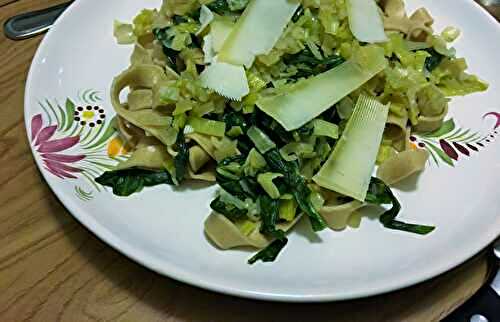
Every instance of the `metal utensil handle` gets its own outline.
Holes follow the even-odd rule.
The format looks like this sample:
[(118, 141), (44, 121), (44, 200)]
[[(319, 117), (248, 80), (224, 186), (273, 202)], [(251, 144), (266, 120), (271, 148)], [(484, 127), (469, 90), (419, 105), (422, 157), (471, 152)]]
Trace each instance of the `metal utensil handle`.
[(62, 13), (73, 1), (44, 9), (21, 14), (10, 18), (4, 23), (4, 33), (8, 39), (19, 40), (29, 38), (44, 32), (48, 30)]

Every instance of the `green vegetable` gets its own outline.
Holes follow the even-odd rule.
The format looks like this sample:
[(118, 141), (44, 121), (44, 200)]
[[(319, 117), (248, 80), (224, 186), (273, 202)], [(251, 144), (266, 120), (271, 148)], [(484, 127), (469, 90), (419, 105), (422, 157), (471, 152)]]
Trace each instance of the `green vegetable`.
[(284, 231), (280, 230), (276, 228), (279, 218), (279, 201), (271, 198), (267, 195), (263, 195), (258, 198), (260, 204), (261, 212), (261, 216), (262, 222), (261, 231), (264, 235), (280, 239), (286, 238)]
[(264, 153), (268, 152), (270, 150), (275, 148), (276, 144), (262, 131), (258, 128), (254, 126), (248, 130), (247, 135), (257, 148), (259, 152)]
[(114, 21), (114, 27), (113, 34), (119, 44), (131, 44), (135, 42), (136, 40), (136, 35), (134, 34), (133, 25), (119, 22), (120, 21)]
[(286, 145), (279, 150), (282, 157), (287, 161), (294, 161), (300, 158), (304, 158), (308, 157), (309, 158), (315, 156), (314, 149), (314, 144), (305, 143), (293, 142)]
[(139, 192), (145, 187), (150, 187), (164, 184), (173, 185), (174, 183), (170, 174), (166, 171), (156, 171), (139, 169), (135, 168), (136, 169), (130, 169), (106, 172), (94, 180), (103, 186), (107, 186), (112, 188), (115, 195), (124, 197), (129, 196), (134, 193)]
[(313, 131), (314, 135), (319, 136), (324, 136), (329, 137), (333, 139), (338, 139), (339, 135), (339, 129), (338, 125), (319, 119), (317, 119), (313, 121), (314, 133)]
[(288, 243), (288, 239), (276, 239), (268, 246), (259, 252), (254, 256), (248, 260), (248, 264), (253, 264), (260, 260), (263, 262), (274, 262), (278, 256), (279, 254), (287, 244)]
[(140, 37), (152, 32), (152, 27), (154, 19), (156, 12), (155, 10), (150, 10), (144, 9), (134, 18), (133, 23), (133, 31), (135, 35), (135, 36)]
[(320, 186), (340, 193), (358, 200), (364, 201), (366, 195), (380, 145), (388, 115), (389, 107), (380, 103), (374, 98), (369, 97), (362, 94), (359, 98), (353, 113), (341, 138), (330, 157), (313, 179)]
[(250, 0), (215, 0), (206, 5), (208, 8), (213, 11), (220, 15), (225, 16), (231, 15), (233, 13), (238, 12), (238, 13), (245, 9), (249, 1)]
[(245, 174), (249, 176), (255, 177), (260, 170), (264, 169), (267, 165), (267, 164), (263, 156), (254, 148), (248, 153), (248, 154), (247, 158), (244, 165), (243, 164), (244, 172)]
[(280, 192), (279, 190), (273, 182), (273, 180), (284, 176), (282, 174), (267, 172), (268, 173), (259, 174), (257, 177), (257, 181), (268, 195), (273, 199), (278, 199), (280, 196)]
[(228, 203), (223, 202), (219, 196), (218, 198), (217, 198), (211, 202), (210, 207), (215, 211), (225, 216), (233, 222), (238, 220), (247, 218), (247, 210), (245, 209), (240, 209), (235, 206), (235, 205)]
[(314, 231), (320, 231), (326, 228), (327, 226), (324, 220), (311, 203), (310, 198), (311, 191), (308, 187), (304, 178), (300, 175), (298, 165), (294, 162), (287, 162), (282, 158), (280, 153), (275, 148), (265, 154), (266, 161), (273, 172), (284, 174), (284, 180), (288, 188), (292, 193), (301, 210), (308, 215), (312, 227)]
[(203, 118), (195, 117), (190, 117), (187, 122), (188, 125), (191, 126), (196, 133), (204, 134), (212, 136), (220, 137), (224, 137), (226, 128), (226, 124), (223, 122), (211, 120)]
[(226, 0), (231, 11), (237, 11), (244, 10), (248, 4), (249, 0)]
[(302, 78), (306, 78), (320, 74), (336, 67), (340, 65), (346, 61), (341, 56), (335, 55), (321, 59), (316, 58), (309, 49), (305, 50), (293, 55), (288, 55), (283, 58), (284, 63), (289, 66), (293, 66), (297, 68), (297, 73), (290, 77), (290, 79), (295, 80)]
[(280, 219), (287, 221), (293, 221), (295, 218), (298, 205), (294, 199), (283, 199), (279, 201), (279, 215)]
[(426, 235), (435, 230), (435, 227), (422, 225), (412, 224), (407, 223), (396, 220), (397, 215), (400, 213), (401, 205), (388, 186), (378, 178), (372, 178), (366, 198), (366, 202), (377, 205), (383, 205), (390, 204), (393, 206), (380, 217), (380, 221), (387, 229), (399, 230), (422, 235)]
[(174, 146), (178, 154), (174, 157), (175, 172), (176, 180), (179, 185), (185, 178), (187, 171), (188, 164), (189, 160), (189, 148), (185, 140), (184, 131), (180, 130), (178, 134), (175, 146)]
[(445, 57), (444, 55), (439, 54), (436, 50), (432, 48), (429, 48), (425, 50), (430, 56), (426, 58), (425, 63), (425, 68), (430, 72), (431, 72), (438, 67)]

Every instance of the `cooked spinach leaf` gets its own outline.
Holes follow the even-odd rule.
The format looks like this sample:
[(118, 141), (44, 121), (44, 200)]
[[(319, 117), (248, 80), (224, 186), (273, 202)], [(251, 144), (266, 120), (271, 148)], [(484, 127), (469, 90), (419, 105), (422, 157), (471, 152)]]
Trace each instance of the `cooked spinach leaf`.
[(169, 67), (178, 72), (176, 65), (176, 60), (179, 52), (171, 48), (173, 37), (167, 33), (169, 27), (160, 29), (160, 28), (153, 29), (153, 34), (155, 38), (162, 44), (162, 48), (163, 52), (167, 58)]
[(445, 56), (439, 53), (433, 48), (427, 48), (429, 49), (424, 50), (432, 56), (426, 58), (425, 64), (425, 68), (430, 72), (431, 72), (439, 66), (443, 60), (444, 60)]
[(276, 228), (277, 223), (279, 218), (279, 201), (271, 198), (267, 195), (261, 195), (259, 198), (259, 204), (260, 202), (262, 224), (261, 229), (261, 233), (268, 236), (280, 239), (285, 239), (285, 232)]
[(320, 59), (316, 58), (308, 48), (294, 55), (288, 55), (283, 57), (283, 61), (290, 66), (295, 66), (299, 71), (289, 79), (295, 81), (301, 78), (306, 78), (320, 74), (336, 67), (340, 65), (345, 62), (344, 58), (338, 55), (334, 55)]
[(248, 0), (215, 0), (206, 5), (210, 10), (220, 15), (226, 16), (231, 14), (232, 13), (241, 13), (246, 7), (248, 3)]
[(387, 229), (399, 230), (422, 235), (426, 235), (435, 230), (436, 227), (407, 223), (396, 220), (397, 215), (401, 212), (401, 205), (388, 186), (382, 181), (376, 178), (372, 178), (371, 181), (366, 199), (366, 202), (377, 205), (383, 205), (390, 204), (393, 206), (380, 217), (380, 221)]
[(240, 209), (233, 205), (226, 203), (223, 202), (219, 196), (218, 198), (217, 198), (211, 202), (210, 207), (215, 211), (225, 216), (232, 221), (234, 221), (247, 218), (247, 210), (245, 209)]
[(288, 239), (284, 238), (286, 239), (278, 239), (274, 240), (271, 244), (262, 250), (260, 251), (254, 256), (248, 260), (248, 264), (253, 264), (260, 260), (263, 262), (274, 262), (279, 254), (287, 244), (288, 243)]
[(285, 145), (293, 140), (293, 135), (291, 132), (287, 132), (285, 128), (278, 123), (272, 118), (260, 110), (256, 110), (253, 114), (251, 121), (253, 125), (257, 127), (263, 131), (268, 135), (270, 139), (274, 141), (278, 147)]
[(174, 163), (176, 172), (175, 173), (177, 182), (180, 183), (184, 180), (186, 176), (189, 159), (189, 148), (186, 142), (184, 132), (183, 130), (180, 130), (175, 144), (175, 148), (178, 153), (174, 159)]
[(226, 126), (226, 132), (230, 130), (231, 128), (236, 127), (240, 127), (243, 132), (244, 135), (251, 126), (248, 122), (244, 114), (240, 112), (235, 111), (231, 111), (231, 112), (224, 114), (223, 118), (221, 119), (225, 122)]
[(314, 231), (321, 231), (327, 227), (326, 223), (323, 218), (313, 206), (310, 200), (311, 191), (307, 185), (305, 179), (300, 174), (298, 164), (295, 162), (288, 162), (284, 160), (278, 150), (274, 149), (265, 154), (265, 158), (272, 171), (283, 174), (284, 176), (284, 181), (288, 188), (292, 193), (301, 210), (308, 215), (312, 227)]
[(107, 186), (112, 188), (115, 195), (124, 197), (140, 191), (145, 187), (150, 187), (163, 184), (174, 185), (171, 175), (166, 171), (158, 171), (139, 169), (135, 168), (133, 169), (119, 170), (106, 172), (94, 180), (103, 186)]

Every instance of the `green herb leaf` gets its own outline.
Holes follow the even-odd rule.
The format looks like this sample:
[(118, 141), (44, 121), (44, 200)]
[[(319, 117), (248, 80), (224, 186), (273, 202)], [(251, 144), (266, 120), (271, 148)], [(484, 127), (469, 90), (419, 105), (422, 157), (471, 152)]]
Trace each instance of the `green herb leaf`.
[(189, 159), (189, 148), (186, 142), (183, 130), (180, 130), (178, 134), (176, 143), (175, 148), (178, 153), (174, 159), (174, 163), (176, 172), (175, 173), (177, 182), (180, 183), (184, 180), (186, 175)]
[(233, 222), (240, 219), (246, 219), (247, 217), (247, 210), (245, 209), (240, 209), (234, 206), (235, 205), (228, 204), (223, 202), (219, 196), (218, 198), (217, 198), (211, 202), (210, 207), (215, 211), (225, 216)]
[(140, 191), (145, 187), (150, 187), (163, 184), (173, 185), (174, 184), (170, 174), (166, 171), (156, 171), (139, 169), (133, 168), (135, 169), (130, 169), (106, 172), (94, 180), (103, 186), (107, 186), (112, 188), (115, 195), (124, 197)]
[(309, 49), (307, 49), (302, 51), (297, 54), (285, 56), (283, 59), (285, 64), (291, 66), (295, 66), (299, 71), (289, 79), (296, 81), (301, 78), (306, 78), (320, 74), (329, 70), (336, 67), (345, 62), (345, 59), (340, 56), (335, 55), (321, 59), (316, 58)]
[(425, 51), (429, 53), (431, 56), (426, 59), (425, 64), (426, 69), (430, 72), (431, 72), (439, 66), (443, 60), (444, 60), (445, 56), (439, 53), (433, 48), (429, 48), (425, 50)]
[(248, 260), (248, 264), (253, 264), (260, 260), (263, 262), (274, 262), (279, 254), (287, 244), (288, 243), (288, 239), (284, 238), (285, 239), (277, 239), (274, 241), (268, 246), (259, 252), (254, 256)]
[(279, 219), (279, 201), (273, 199), (266, 195), (259, 196), (259, 200), (261, 211), (261, 218), (262, 220), (261, 233), (268, 236), (280, 239), (286, 238), (284, 231), (276, 229), (276, 225)]
[(392, 204), (392, 207), (380, 217), (380, 221), (386, 228), (390, 229), (403, 231), (422, 235), (426, 235), (435, 230), (436, 227), (407, 223), (396, 220), (397, 215), (401, 212), (401, 205), (388, 186), (382, 181), (376, 178), (372, 178), (371, 181), (366, 199), (366, 202), (377, 205), (381, 205)]
[(316, 210), (311, 203), (310, 198), (311, 191), (308, 187), (304, 178), (300, 175), (297, 163), (293, 162), (288, 162), (284, 160), (278, 150), (274, 149), (265, 154), (266, 161), (273, 172), (284, 174), (284, 180), (288, 188), (292, 193), (301, 210), (308, 215), (312, 227), (314, 231), (321, 231), (327, 227), (326, 223), (322, 216)]

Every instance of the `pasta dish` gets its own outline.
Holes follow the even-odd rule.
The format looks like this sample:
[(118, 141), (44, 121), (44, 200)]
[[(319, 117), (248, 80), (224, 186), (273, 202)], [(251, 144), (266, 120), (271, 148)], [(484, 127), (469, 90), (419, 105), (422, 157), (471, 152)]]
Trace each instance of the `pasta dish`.
[(485, 91), (489, 86), (477, 77), (468, 73), (465, 59), (458, 56), (452, 44), (461, 34), (454, 26), (435, 32), (431, 14), (424, 8), (408, 14), (403, 0), (165, 0), (159, 9), (143, 9), (130, 23), (115, 22), (114, 34), (118, 43), (134, 45), (129, 68), (115, 78), (111, 90), (112, 103), (116, 113), (115, 126), (130, 152), (129, 158), (97, 179), (98, 183), (112, 188), (115, 195), (128, 196), (151, 186), (164, 185), (180, 186), (191, 179), (218, 183), (219, 189), (210, 204), (211, 211), (205, 222), (205, 233), (221, 250), (250, 245), (259, 250), (248, 263), (274, 261), (287, 244), (287, 234), (299, 220), (308, 220), (313, 231), (328, 229), (336, 231), (359, 226), (361, 218), (359, 210), (367, 205), (385, 206), (379, 221), (384, 228), (422, 235), (430, 234), (436, 227), (397, 220), (402, 207), (391, 189), (392, 185), (424, 169), (429, 157), (426, 150), (412, 149), (409, 138), (412, 133), (430, 133), (439, 130), (448, 113), (450, 98)]

